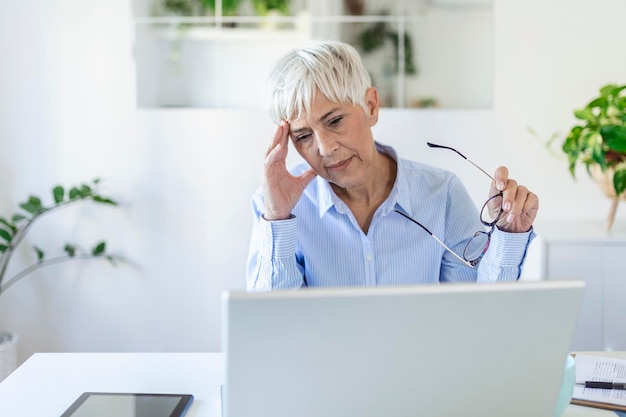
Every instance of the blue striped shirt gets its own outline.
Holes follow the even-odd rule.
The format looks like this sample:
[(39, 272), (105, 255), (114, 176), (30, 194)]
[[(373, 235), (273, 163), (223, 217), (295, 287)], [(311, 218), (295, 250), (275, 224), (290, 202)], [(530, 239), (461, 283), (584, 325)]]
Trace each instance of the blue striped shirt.
[[(397, 161), (397, 175), (392, 191), (375, 213), (367, 234), (363, 232), (346, 204), (335, 194), (327, 181), (318, 176), (308, 186), (293, 210), (291, 219), (276, 221), (267, 221), (262, 217), (264, 205), (261, 189), (252, 198), (254, 221), (247, 267), (247, 291), (265, 291), (303, 287), (407, 285), (446, 282), (491, 282), (519, 278), (528, 245), (534, 236), (532, 230), (526, 233), (507, 233), (496, 229), (492, 235), (490, 247), (477, 268), (472, 268), (460, 262), (425, 231), (395, 211), (399, 209), (424, 225), (456, 253), (462, 255), (464, 247), (476, 231), (484, 230), (478, 211), (462, 183), (453, 173), (421, 163), (398, 158), (393, 148), (377, 144), (378, 150), (387, 154)], [(297, 176), (309, 167), (305, 163), (291, 170)]]

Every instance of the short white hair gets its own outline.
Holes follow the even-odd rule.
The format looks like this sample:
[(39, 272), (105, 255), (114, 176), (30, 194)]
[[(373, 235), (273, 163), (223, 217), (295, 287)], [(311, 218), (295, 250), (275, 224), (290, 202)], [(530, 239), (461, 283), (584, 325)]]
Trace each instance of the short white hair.
[(282, 120), (292, 121), (299, 118), (303, 113), (309, 114), (312, 102), (318, 91), (331, 101), (336, 103), (360, 105), (367, 112), (367, 105), (365, 100), (366, 92), (371, 86), (371, 79), (362, 62), (360, 55), (351, 45), (337, 41), (324, 41), (293, 50), (279, 60), (271, 73), (266, 91), (268, 112), (272, 120), (277, 124)]

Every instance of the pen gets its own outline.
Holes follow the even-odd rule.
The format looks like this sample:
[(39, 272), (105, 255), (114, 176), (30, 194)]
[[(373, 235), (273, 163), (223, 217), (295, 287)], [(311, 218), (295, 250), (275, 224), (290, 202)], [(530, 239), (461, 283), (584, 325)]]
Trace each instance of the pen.
[(577, 382), (576, 385), (583, 385), (587, 388), (608, 389), (622, 390), (626, 390), (626, 383), (607, 382), (595, 381), (585, 381), (583, 382)]

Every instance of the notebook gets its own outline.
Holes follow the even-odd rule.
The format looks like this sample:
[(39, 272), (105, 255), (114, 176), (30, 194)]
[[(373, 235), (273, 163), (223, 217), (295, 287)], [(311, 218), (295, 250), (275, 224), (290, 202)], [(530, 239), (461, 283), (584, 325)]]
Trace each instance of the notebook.
[(228, 417), (387, 417), (424, 416), (428, 417), (553, 416), (584, 284), (577, 281), (539, 281), (489, 284), (450, 284), (427, 286), (338, 289), (312, 289), (263, 293), (226, 292), (223, 296), (223, 351), (226, 358), (223, 392), (223, 416)]

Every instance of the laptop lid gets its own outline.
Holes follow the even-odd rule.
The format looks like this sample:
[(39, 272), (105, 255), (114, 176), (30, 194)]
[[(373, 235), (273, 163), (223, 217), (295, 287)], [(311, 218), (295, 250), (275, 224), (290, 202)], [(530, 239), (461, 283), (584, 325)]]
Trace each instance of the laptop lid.
[(430, 286), (344, 289), (312, 289), (263, 293), (230, 292), (223, 295), (223, 347), (225, 362), (223, 414), (227, 417), (343, 417), (349, 416), (396, 417), (404, 416), (471, 417), (499, 416), (520, 417), (553, 415), (584, 284), (570, 280), (489, 284), (450, 284)]

